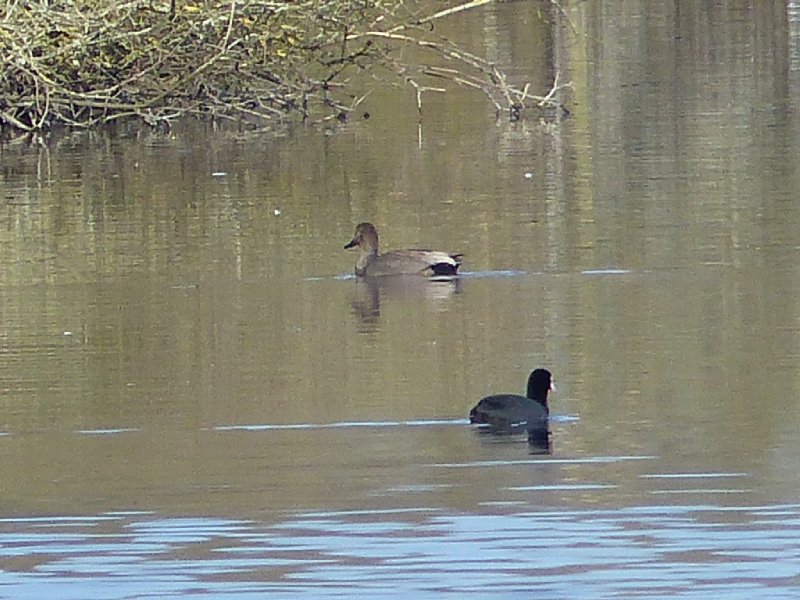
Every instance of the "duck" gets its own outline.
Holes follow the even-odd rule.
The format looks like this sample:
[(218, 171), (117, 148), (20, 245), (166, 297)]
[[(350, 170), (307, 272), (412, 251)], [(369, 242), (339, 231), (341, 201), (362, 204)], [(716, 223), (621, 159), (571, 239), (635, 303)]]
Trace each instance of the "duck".
[(488, 425), (495, 429), (502, 430), (507, 430), (513, 427), (531, 431), (536, 430), (547, 431), (549, 414), (548, 399), (548, 393), (554, 389), (552, 375), (550, 371), (544, 368), (537, 368), (532, 371), (528, 379), (526, 396), (511, 394), (490, 395), (481, 399), (471, 410), (469, 414), (470, 423)]
[(436, 250), (418, 249), (395, 250), (379, 254), (379, 240), (377, 230), (371, 223), (363, 222), (356, 226), (354, 237), (344, 248), (360, 247), (360, 253), (355, 266), (355, 273), (357, 277), (395, 275), (422, 275), (427, 277), (438, 276), (456, 276), (463, 255), (459, 253), (450, 253)]

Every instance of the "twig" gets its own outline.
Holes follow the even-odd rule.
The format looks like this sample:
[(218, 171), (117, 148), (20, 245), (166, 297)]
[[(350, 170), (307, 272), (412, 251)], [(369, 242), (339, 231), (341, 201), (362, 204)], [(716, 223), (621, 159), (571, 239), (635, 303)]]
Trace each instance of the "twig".
[(0, 117), (5, 121), (14, 127), (21, 130), (28, 132), (33, 131), (34, 127), (26, 125), (17, 119), (12, 115), (4, 111), (0, 111)]
[(558, 0), (550, 0), (550, 3), (556, 7), (560, 13), (565, 19), (569, 25), (574, 35), (578, 35), (578, 31), (577, 28), (566, 11)]
[(418, 112), (422, 116), (422, 93), (427, 91), (440, 92), (446, 92), (446, 90), (442, 88), (436, 88), (428, 86), (420, 86), (413, 78), (408, 78), (407, 80), (410, 85), (415, 88), (416, 92), (416, 100)]
[[(442, 10), (434, 14), (419, 20), (417, 24), (426, 24), (447, 16), (495, 2), (495, 0), (474, 0), (464, 4)], [(388, 33), (395, 33), (399, 31), (403, 31), (411, 26), (408, 24), (400, 24), (388, 30)]]
[[(559, 78), (559, 71), (556, 71), (554, 77), (554, 81), (552, 86), (550, 90), (546, 96), (540, 101), (538, 105), (542, 106), (551, 100), (554, 94), (560, 89), (558, 84)], [(525, 90), (527, 92), (527, 86)]]
[[(45, 105), (44, 110), (40, 111), (41, 113), (41, 117), (36, 127), (37, 130), (41, 130), (46, 120), (49, 113), (50, 99), (49, 88), (45, 85), (44, 91), (45, 101)], [(38, 89), (37, 91), (37, 97), (38, 95)], [(37, 105), (38, 103), (38, 97), (37, 99)]]

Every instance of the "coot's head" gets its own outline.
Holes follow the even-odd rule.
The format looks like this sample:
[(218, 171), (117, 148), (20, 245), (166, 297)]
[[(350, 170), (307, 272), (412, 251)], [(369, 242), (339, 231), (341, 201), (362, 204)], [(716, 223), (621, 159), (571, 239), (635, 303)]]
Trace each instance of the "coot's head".
[(528, 380), (527, 391), (527, 397), (537, 401), (547, 406), (547, 397), (549, 392), (554, 388), (552, 380), (552, 375), (549, 370), (542, 368), (537, 368), (531, 372)]

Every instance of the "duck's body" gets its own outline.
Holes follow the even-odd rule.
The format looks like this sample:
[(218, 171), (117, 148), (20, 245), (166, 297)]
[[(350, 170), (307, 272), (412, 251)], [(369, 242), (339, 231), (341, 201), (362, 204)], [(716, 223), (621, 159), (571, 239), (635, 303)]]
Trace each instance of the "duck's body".
[(361, 223), (356, 228), (354, 237), (344, 248), (348, 249), (357, 246), (361, 249), (355, 268), (355, 275), (361, 276), (410, 275), (437, 276), (451, 276), (456, 274), (462, 258), (462, 254), (452, 254), (442, 251), (422, 249), (409, 249), (392, 251), (380, 254), (378, 250), (378, 235), (374, 226), (369, 223)]
[(536, 429), (546, 430), (548, 426), (549, 409), (547, 401), (547, 396), (552, 387), (552, 376), (548, 370), (539, 368), (533, 371), (528, 378), (527, 396), (512, 394), (491, 395), (483, 398), (478, 403), (470, 412), (469, 418), (471, 423), (489, 425), (497, 429), (508, 429), (514, 427), (531, 430)]

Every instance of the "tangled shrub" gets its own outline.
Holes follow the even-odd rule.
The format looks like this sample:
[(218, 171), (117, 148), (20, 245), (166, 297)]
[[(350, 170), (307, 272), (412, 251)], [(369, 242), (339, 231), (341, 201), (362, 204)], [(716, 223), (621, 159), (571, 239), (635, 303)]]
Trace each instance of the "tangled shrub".
[[(344, 118), (360, 100), (347, 93), (347, 79), (360, 70), (379, 64), (401, 71), (388, 57), (394, 45), (413, 43), (456, 60), (479, 74), (459, 74), (458, 83), (472, 85), (512, 101), (503, 78), (489, 65), (436, 42), (429, 42), (407, 32), (424, 31), (408, 13), (398, 14), (404, 8), (401, 0), (129, 0), (9, 0), (0, 11), (0, 118), (5, 126), (24, 131), (41, 131), (58, 124), (88, 126), (134, 115), (150, 123), (166, 122), (186, 114), (263, 123), (268, 120), (296, 117), (304, 119)], [(467, 3), (474, 7), (488, 0)], [(521, 91), (521, 99), (534, 98)]]

